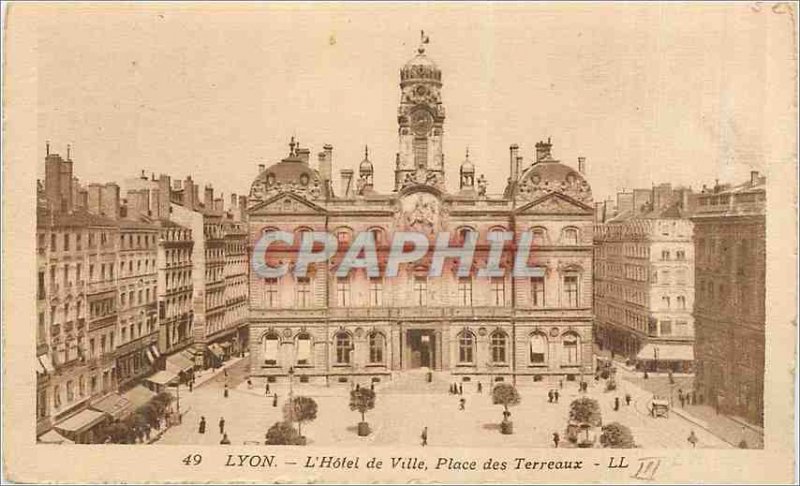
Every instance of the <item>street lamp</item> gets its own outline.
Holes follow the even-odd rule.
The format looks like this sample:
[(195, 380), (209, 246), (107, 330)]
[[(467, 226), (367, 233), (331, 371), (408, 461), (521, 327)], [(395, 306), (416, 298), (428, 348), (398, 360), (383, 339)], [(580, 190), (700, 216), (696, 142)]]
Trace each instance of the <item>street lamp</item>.
[(289, 397), (288, 401), (289, 409), (289, 421), (293, 423), (294, 417), (293, 418), (294, 407), (292, 402), (293, 394), (293, 383), (294, 367), (291, 365), (288, 371), (289, 379)]

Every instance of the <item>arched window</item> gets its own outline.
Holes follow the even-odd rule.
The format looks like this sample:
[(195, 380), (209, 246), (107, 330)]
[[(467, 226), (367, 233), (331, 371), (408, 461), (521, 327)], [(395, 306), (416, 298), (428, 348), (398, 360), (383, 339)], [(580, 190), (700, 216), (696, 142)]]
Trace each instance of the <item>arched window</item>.
[(502, 363), (506, 363), (506, 359), (507, 355), (506, 351), (507, 347), (507, 334), (502, 331), (496, 331), (491, 334), (490, 343), (492, 362), (496, 364)]
[(575, 333), (567, 333), (562, 337), (563, 353), (563, 364), (570, 365), (579, 365), (580, 363), (579, 343), (580, 339)]
[(373, 332), (368, 335), (369, 349), (369, 362), (372, 364), (380, 364), (384, 363), (385, 336), (379, 332)]
[(475, 339), (473, 334), (469, 331), (464, 330), (458, 335), (459, 357), (459, 363), (466, 364), (472, 364), (474, 361), (474, 355)]
[(537, 365), (546, 364), (548, 347), (547, 338), (544, 334), (538, 332), (531, 335), (530, 340), (530, 363), (533, 365)]
[(311, 356), (311, 336), (307, 333), (303, 332), (298, 335), (296, 345), (297, 345), (296, 354), (296, 365), (306, 365), (310, 364)]
[(545, 228), (541, 227), (535, 227), (531, 229), (532, 235), (532, 242), (533, 246), (545, 246), (547, 243), (547, 232)]
[(279, 338), (277, 334), (272, 332), (264, 336), (262, 342), (264, 362), (267, 365), (278, 365), (279, 342)]
[(575, 228), (565, 228), (562, 233), (562, 244), (567, 245), (573, 245), (573, 246), (578, 244), (578, 230)]
[(456, 234), (457, 242), (462, 243), (466, 242), (470, 234), (475, 233), (474, 229), (470, 227), (465, 226), (458, 228)]
[(352, 342), (350, 335), (346, 331), (338, 332), (335, 337), (336, 364), (345, 365), (350, 364), (351, 360)]

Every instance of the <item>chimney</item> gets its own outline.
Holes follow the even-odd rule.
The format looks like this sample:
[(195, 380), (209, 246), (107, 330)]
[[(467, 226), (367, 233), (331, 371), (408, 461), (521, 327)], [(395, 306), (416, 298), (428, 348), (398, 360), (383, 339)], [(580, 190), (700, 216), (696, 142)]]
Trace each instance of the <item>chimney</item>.
[(258, 173), (260, 174), (264, 172), (266, 167), (265, 164), (258, 164)]
[(516, 168), (515, 166), (516, 173), (519, 177), (521, 167), (523, 162), (523, 156), (517, 156), (516, 161)]
[(214, 198), (214, 205), (213, 210), (220, 213), (224, 212), (224, 197)]
[(182, 188), (182, 181), (179, 179), (177, 179), (172, 182), (173, 188), (173, 190), (178, 191), (180, 191)]
[(240, 195), (238, 203), (238, 209), (237, 213), (240, 221), (245, 221), (247, 216), (248, 197), (244, 195)]
[(214, 193), (212, 185), (207, 184), (204, 189), (204, 197), (203, 202), (205, 209), (209, 211), (213, 210), (214, 206)]
[(183, 198), (184, 207), (189, 210), (195, 210), (198, 203), (197, 199), (197, 189), (192, 180), (191, 176), (187, 176), (185, 180), (184, 187), (184, 200)]
[(578, 170), (580, 174), (585, 174), (586, 164), (586, 158), (582, 156), (578, 156)]
[(320, 165), (319, 167), (320, 175), (323, 181), (323, 185), (327, 181), (331, 181), (332, 177), (332, 156), (333, 146), (329, 144), (325, 144), (323, 147), (323, 152), (319, 154), (319, 161)]
[(309, 165), (310, 151), (308, 148), (298, 148), (297, 151), (297, 155), (301, 160), (304, 164)]
[(753, 186), (757, 185), (759, 177), (759, 172), (754, 170), (750, 172), (750, 182), (751, 186)]
[(79, 208), (83, 210), (88, 210), (88, 191), (85, 189), (80, 189), (78, 193), (78, 197), (76, 203)]
[(353, 173), (354, 173), (352, 169), (340, 169), (341, 185), (341, 197), (347, 198), (351, 196), (353, 191), (352, 185)]
[(100, 213), (104, 216), (113, 219), (118, 219), (120, 214), (120, 187), (115, 183), (107, 183), (101, 187), (100, 204)]
[(519, 147), (516, 143), (509, 146), (510, 156), (510, 177), (512, 182), (517, 181), (519, 174), (519, 168), (518, 155)]
[[(160, 174), (158, 180), (158, 188), (156, 210), (156, 217), (160, 219), (168, 219), (170, 212), (170, 198), (171, 194), (170, 183), (170, 178), (168, 175)], [(175, 181), (179, 183), (181, 181)]]
[(539, 162), (550, 156), (552, 144), (549, 137), (547, 142), (540, 141), (535, 145), (536, 153), (536, 162)]
[(129, 190), (127, 193), (127, 215), (129, 218), (133, 218), (149, 214), (149, 190), (145, 189), (141, 189), (139, 190)]
[(230, 204), (229, 209), (232, 211), (236, 211), (237, 207), (237, 203), (238, 199), (236, 194), (235, 193), (230, 195)]

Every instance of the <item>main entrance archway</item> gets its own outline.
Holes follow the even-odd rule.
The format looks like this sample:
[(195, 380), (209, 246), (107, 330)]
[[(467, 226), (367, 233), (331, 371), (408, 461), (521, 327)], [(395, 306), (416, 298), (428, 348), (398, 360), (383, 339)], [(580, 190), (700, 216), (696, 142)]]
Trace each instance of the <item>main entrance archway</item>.
[(406, 343), (408, 352), (407, 357), (407, 364), (406, 368), (411, 369), (424, 367), (431, 368), (435, 368), (436, 358), (435, 354), (436, 346), (436, 338), (434, 330), (422, 329), (415, 329), (406, 331)]

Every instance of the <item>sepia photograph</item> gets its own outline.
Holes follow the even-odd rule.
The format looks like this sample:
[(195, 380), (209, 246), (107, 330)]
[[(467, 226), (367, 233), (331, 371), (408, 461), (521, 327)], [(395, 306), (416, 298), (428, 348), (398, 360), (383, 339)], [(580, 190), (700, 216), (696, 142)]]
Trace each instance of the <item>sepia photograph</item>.
[(797, 106), (796, 3), (366, 3), (24, 3), (4, 3), (3, 259), (4, 477), (19, 482), (457, 482), (645, 482), (790, 483), (796, 480)]

